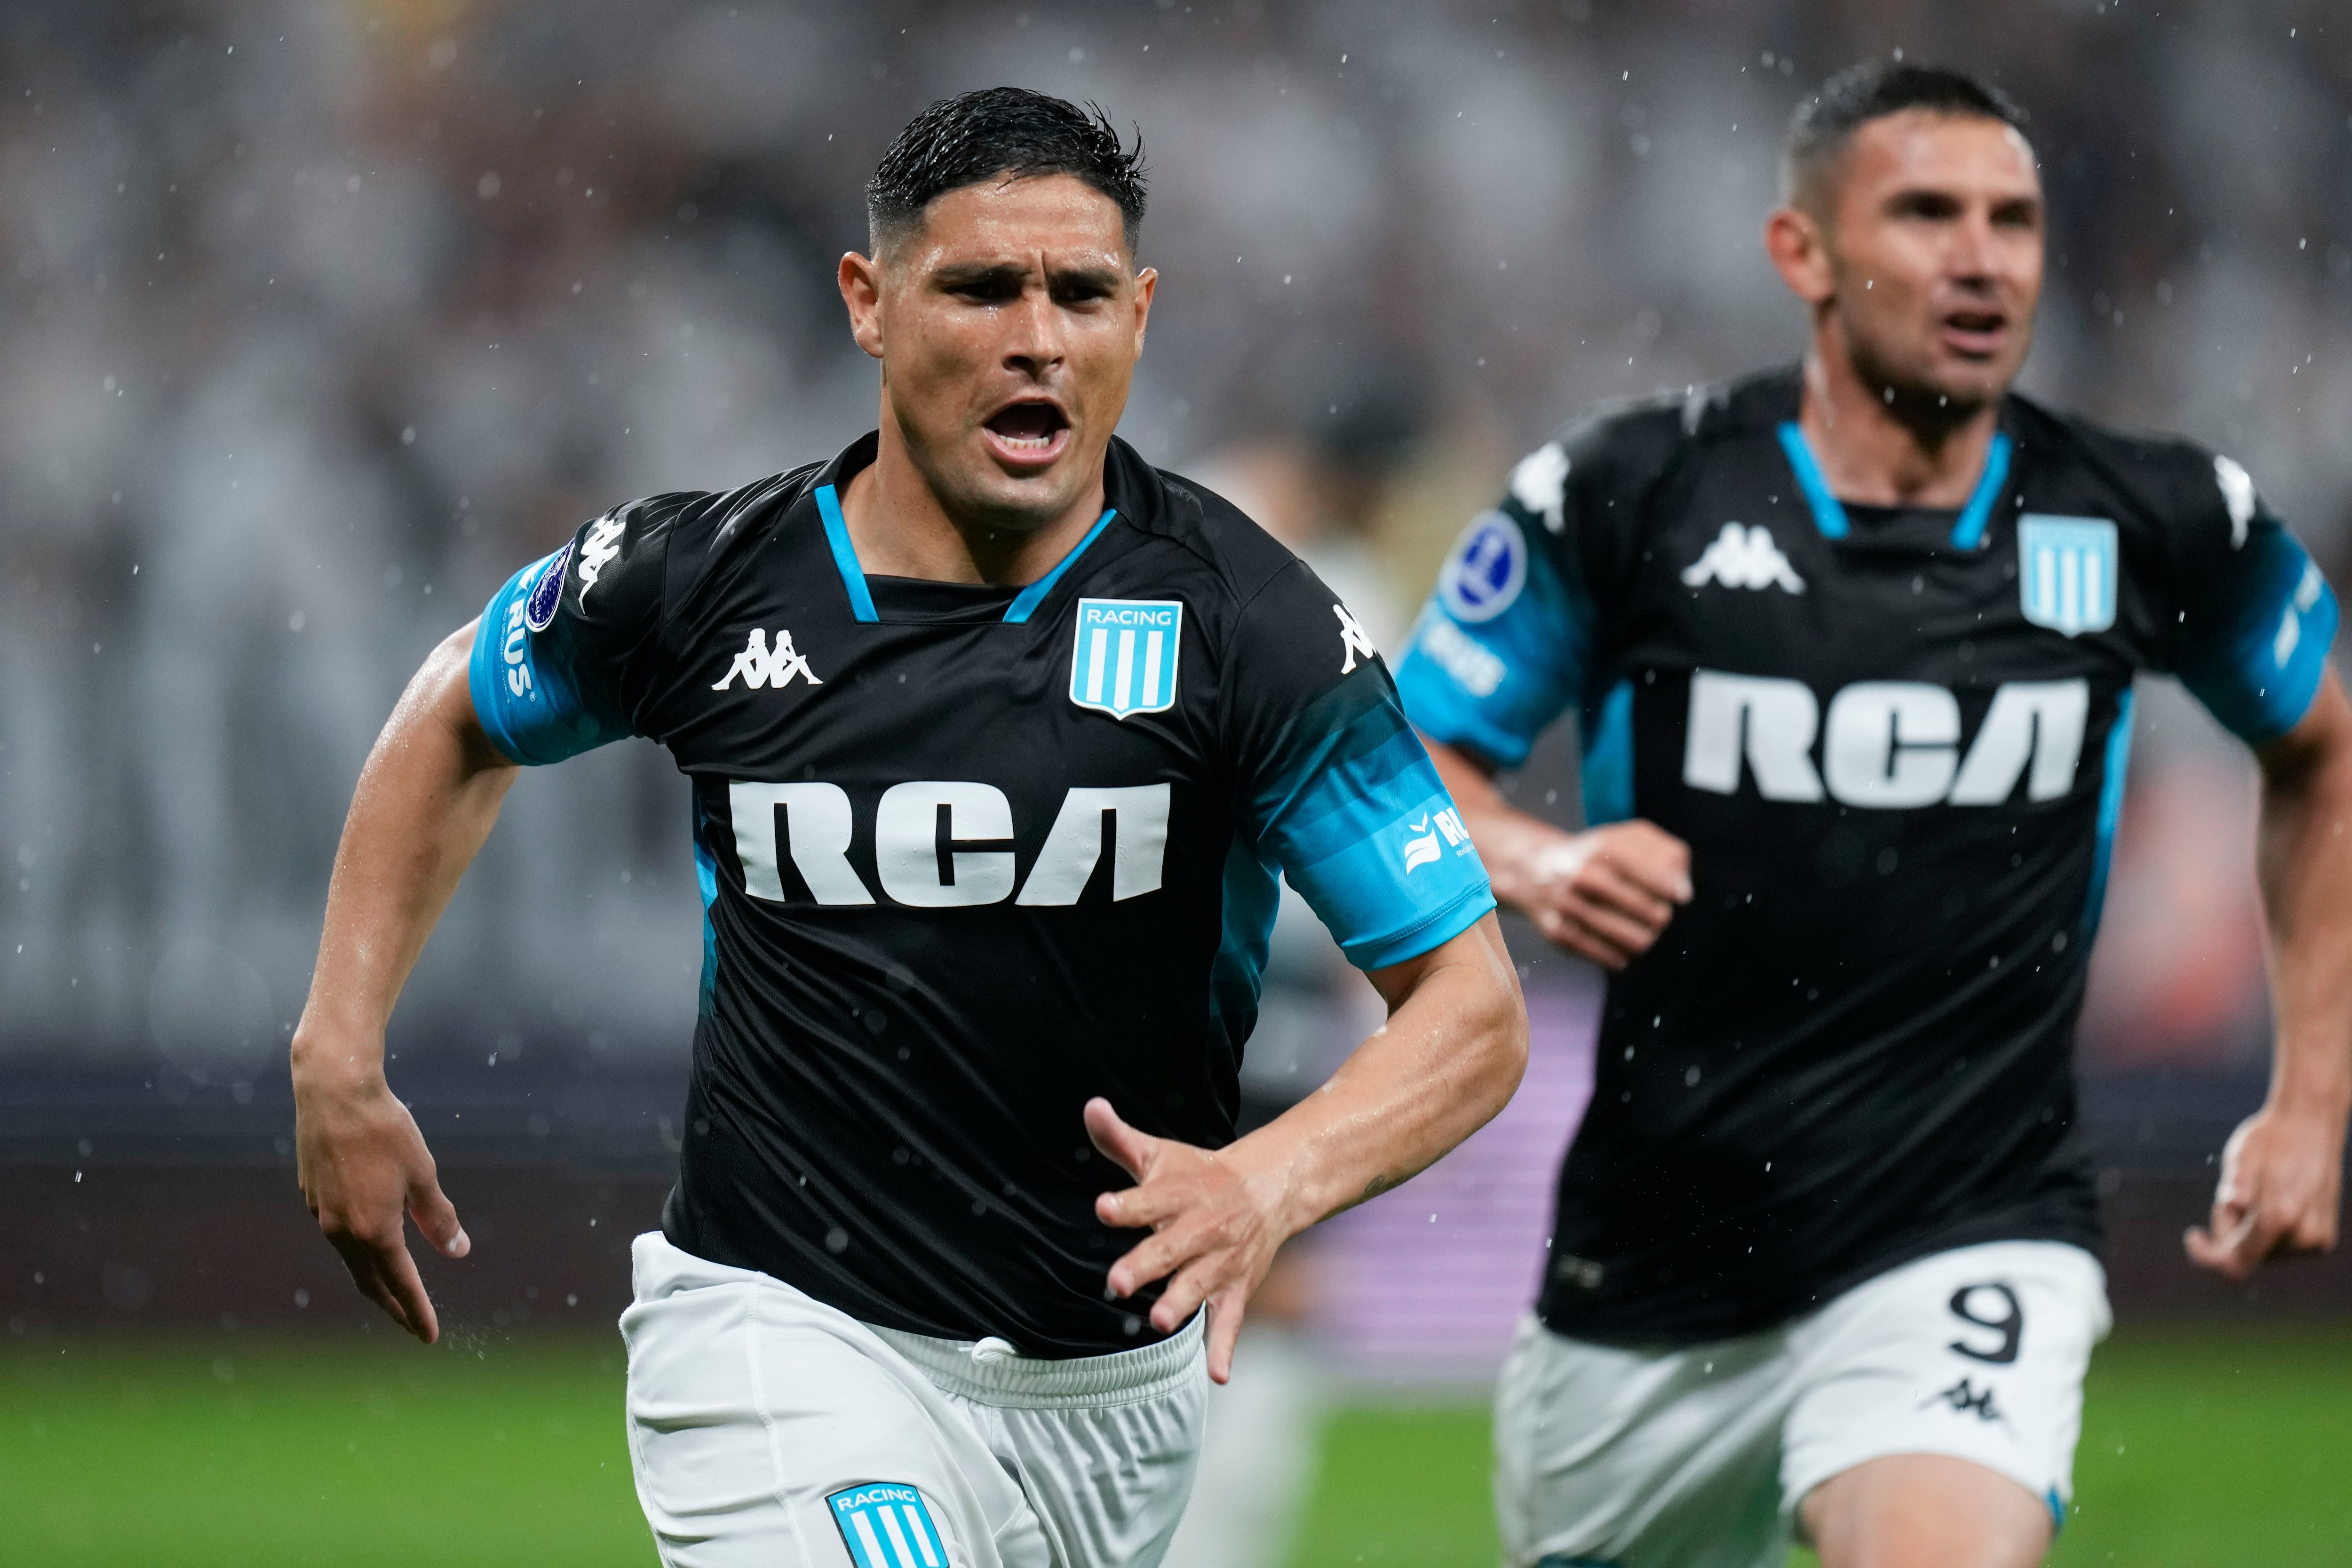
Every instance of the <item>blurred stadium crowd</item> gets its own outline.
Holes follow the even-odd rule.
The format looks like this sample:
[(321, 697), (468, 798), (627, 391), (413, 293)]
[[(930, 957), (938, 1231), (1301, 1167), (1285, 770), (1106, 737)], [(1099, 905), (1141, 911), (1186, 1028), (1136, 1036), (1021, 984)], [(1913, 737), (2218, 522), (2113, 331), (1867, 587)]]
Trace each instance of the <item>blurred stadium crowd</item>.
[[(1723, 375), (1794, 353), (1801, 323), (1758, 248), (1781, 126), (1806, 87), (1856, 57), (1897, 47), (1987, 70), (2032, 112), (2053, 204), (2052, 278), (2029, 387), (2109, 418), (2180, 430), (2232, 453), (2343, 583), (2352, 515), (2352, 33), (2325, 3), (2166, 8), (2134, 0), (1680, 0), (1675, 4), (1221, 0), (642, 5), (612, 0), (363, 0), (93, 5), (20, 0), (0, 20), (0, 1062), (169, 1060), (198, 1085), (268, 1071), (301, 1002), (336, 832), (362, 755), (409, 671), (509, 573), (613, 502), (657, 489), (728, 487), (826, 453), (872, 423), (875, 375), (844, 331), (832, 268), (863, 237), (862, 182), (888, 135), (932, 99), (1002, 80), (1099, 102), (1147, 139), (1154, 183), (1142, 253), (1163, 284), (1125, 435), (1157, 462), (1220, 474), (1307, 533), (1331, 512), (1393, 637), (1453, 532), (1496, 492), (1511, 458), (1587, 403)], [(618, 746), (523, 783), (410, 989), (403, 1041), (676, 1059), (687, 1041), (699, 942), (681, 782), (649, 747)], [(2262, 1041), (2245, 768), (2185, 702), (2148, 700), (2090, 1034), (2095, 1062), (2231, 1064)]]

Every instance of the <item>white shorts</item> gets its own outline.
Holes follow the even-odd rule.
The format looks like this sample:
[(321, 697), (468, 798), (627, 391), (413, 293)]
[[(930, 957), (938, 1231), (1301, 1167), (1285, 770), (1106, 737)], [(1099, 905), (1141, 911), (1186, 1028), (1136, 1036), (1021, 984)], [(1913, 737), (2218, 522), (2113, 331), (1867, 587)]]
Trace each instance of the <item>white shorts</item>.
[(1172, 1338), (1128, 1352), (1061, 1361), (998, 1353), (1003, 1342), (938, 1340), (866, 1325), (769, 1276), (700, 1260), (650, 1232), (633, 1243), (635, 1301), (620, 1320), (628, 1352), (627, 1426), (635, 1487), (665, 1564), (684, 1568), (1151, 1568), (1167, 1550), (1192, 1487), (1208, 1387), (1200, 1317)]
[(2089, 1353), (2111, 1325), (2101, 1265), (2079, 1247), (2053, 1242), (2000, 1242), (1931, 1255), (1864, 1282), (1812, 1313), (1747, 1337), (1696, 1346), (1633, 1350), (1570, 1340), (1526, 1319), (1500, 1379), (1496, 1422), (1497, 1511), (1507, 1562), (1516, 1567), (1606, 1564), (1632, 1568), (1780, 1568), (1803, 1500), (1816, 1486), (1867, 1460), (1899, 1454), (1943, 1454), (1974, 1462), (2018, 1482), (2063, 1521)]

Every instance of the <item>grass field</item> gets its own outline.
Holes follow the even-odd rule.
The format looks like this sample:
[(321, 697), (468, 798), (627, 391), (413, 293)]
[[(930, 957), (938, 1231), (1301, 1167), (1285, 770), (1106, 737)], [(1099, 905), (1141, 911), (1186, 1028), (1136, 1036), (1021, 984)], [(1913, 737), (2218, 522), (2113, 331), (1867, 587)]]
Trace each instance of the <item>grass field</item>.
[[(56, 1568), (417, 1564), (650, 1564), (655, 1561), (631, 1492), (618, 1425), (620, 1364), (614, 1342), (530, 1340), (423, 1352), (383, 1337), (350, 1343), (236, 1340), (16, 1342), (0, 1349), (0, 1563)], [(2080, 1505), (2053, 1563), (2175, 1568), (2247, 1563), (2283, 1568), (2352, 1563), (2352, 1329), (2202, 1328), (2120, 1331), (2095, 1363), (2077, 1481)], [(1298, 1568), (1486, 1568), (1495, 1549), (1486, 1512), (1485, 1413), (1473, 1406), (1349, 1407), (1334, 1414), (1297, 1559)]]

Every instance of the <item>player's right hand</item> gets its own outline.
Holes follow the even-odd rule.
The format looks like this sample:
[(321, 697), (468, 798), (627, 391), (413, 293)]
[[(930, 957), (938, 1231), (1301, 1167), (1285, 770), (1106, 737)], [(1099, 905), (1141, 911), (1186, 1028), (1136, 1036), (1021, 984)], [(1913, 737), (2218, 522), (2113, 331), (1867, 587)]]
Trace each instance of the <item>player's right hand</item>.
[(471, 1247), (453, 1206), (438, 1186), (435, 1163), (411, 1114), (377, 1072), (304, 1070), (299, 1052), (296, 1079), (298, 1177), (310, 1211), (345, 1264), (361, 1293), (378, 1304), (399, 1325), (428, 1345), (438, 1338), (437, 1318), (406, 1246), (403, 1213), (412, 1214), (424, 1236), (449, 1258), (464, 1258)]
[(1693, 898), (1688, 845), (1652, 823), (1638, 819), (1605, 825), (1579, 834), (1552, 837), (1509, 862), (1489, 864), (1498, 899), (1526, 913), (1545, 938), (1612, 971), (1622, 970), (1654, 945), (1679, 907)]

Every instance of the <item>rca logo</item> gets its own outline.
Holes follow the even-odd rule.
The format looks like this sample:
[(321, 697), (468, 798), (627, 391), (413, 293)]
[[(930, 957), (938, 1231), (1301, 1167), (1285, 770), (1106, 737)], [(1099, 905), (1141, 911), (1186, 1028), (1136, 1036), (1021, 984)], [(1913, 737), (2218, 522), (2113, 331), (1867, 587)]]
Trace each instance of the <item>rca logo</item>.
[[(1015, 898), (1016, 868), (1011, 803), (1003, 791), (985, 783), (919, 780), (893, 785), (881, 795), (873, 822), (874, 862), (883, 893), (892, 902), (923, 909), (985, 905), (1011, 900), (1023, 906), (1076, 905), (1102, 858), (1108, 816), (1112, 842), (1111, 901), (1118, 901), (1158, 891), (1162, 882), (1171, 786), (1070, 788)], [(799, 901), (798, 890), (786, 888), (782, 868), (789, 865), (817, 905), (873, 905), (877, 901), (848, 858), (856, 825), (850, 795), (835, 784), (730, 782), (732, 829), (747, 894), (772, 902)]]
[[(1831, 798), (1859, 808), (1900, 809), (1932, 805), (1997, 805), (2007, 802), (2022, 778), (2028, 801), (2051, 801), (2068, 795), (2075, 781), (2088, 713), (2088, 684), (2083, 679), (2002, 684), (1964, 758), (1960, 750), (1961, 716), (1958, 699), (1946, 688), (1919, 682), (1875, 681), (1847, 685), (1831, 699), (1824, 728), (1814, 691), (1792, 679), (1734, 675), (1701, 669), (1691, 678), (1683, 775), (1689, 787), (1723, 795), (1737, 794), (1745, 771), (1766, 800), (1811, 803)], [(1817, 769), (1812, 744), (1825, 727)]]

